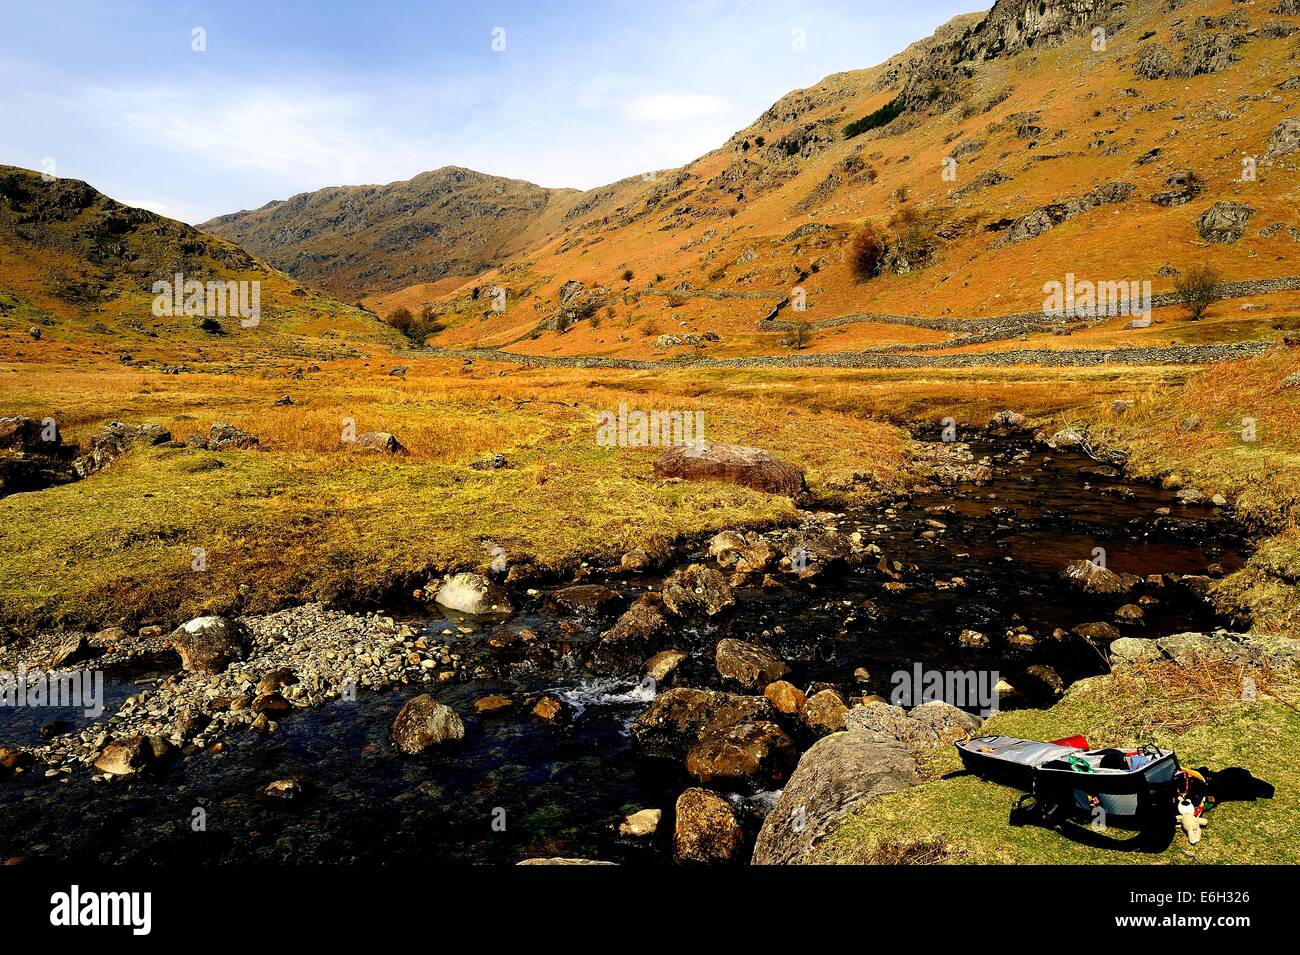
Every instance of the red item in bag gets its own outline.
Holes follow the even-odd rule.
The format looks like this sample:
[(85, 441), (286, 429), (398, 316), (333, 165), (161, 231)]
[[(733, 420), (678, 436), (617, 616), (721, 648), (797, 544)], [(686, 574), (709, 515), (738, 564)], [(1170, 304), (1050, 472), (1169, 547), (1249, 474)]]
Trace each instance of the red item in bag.
[(1091, 748), (1085, 737), (1080, 735), (1050, 741), (1055, 745), (1067, 746), (1082, 750), (1087, 750)]

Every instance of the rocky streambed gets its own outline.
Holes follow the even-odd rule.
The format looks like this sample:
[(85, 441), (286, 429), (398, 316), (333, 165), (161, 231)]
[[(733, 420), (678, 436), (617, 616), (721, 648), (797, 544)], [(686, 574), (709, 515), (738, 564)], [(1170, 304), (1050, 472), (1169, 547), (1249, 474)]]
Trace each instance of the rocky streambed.
[[(632, 552), (617, 567), (586, 567), (579, 581), (546, 581), (506, 568), (492, 580), (468, 574), (429, 584), (420, 605), (361, 615), (311, 605), (242, 620), (201, 620), (171, 632), (46, 634), (0, 647), (0, 671), (60, 669), (103, 673), (102, 715), (48, 706), (0, 709), (0, 856), (39, 859), (363, 862), (419, 860), (514, 862), (532, 858), (581, 858), (615, 862), (746, 861), (754, 841), (774, 861), (792, 855), (806, 830), (758, 833), (782, 794), (804, 750), (848, 726), (876, 733), (877, 748), (851, 747), (835, 759), (852, 791), (907, 784), (906, 740), (969, 729), (988, 706), (1047, 705), (1078, 679), (1105, 672), (1108, 654), (1161, 652), (1145, 640), (1224, 626), (1206, 597), (1214, 579), (1242, 565), (1250, 545), (1210, 494), (1127, 481), (1116, 466), (1087, 457), (1071, 434), (1033, 441), (1013, 416), (966, 442), (921, 441), (917, 458), (930, 479), (921, 491), (869, 508), (806, 512), (795, 528), (728, 532), (660, 552)], [(936, 678), (951, 703), (916, 708)]]

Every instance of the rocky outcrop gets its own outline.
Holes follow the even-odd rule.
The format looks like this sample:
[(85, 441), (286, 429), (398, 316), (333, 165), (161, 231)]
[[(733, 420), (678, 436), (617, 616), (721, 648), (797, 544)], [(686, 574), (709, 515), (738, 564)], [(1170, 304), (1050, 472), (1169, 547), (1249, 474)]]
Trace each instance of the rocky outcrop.
[(89, 452), (75, 463), (77, 475), (82, 477), (106, 467), (123, 454), (138, 445), (156, 446), (172, 439), (170, 432), (158, 425), (130, 426), (118, 421), (112, 421), (92, 436)]
[(1191, 169), (1177, 171), (1165, 179), (1165, 190), (1154, 194), (1150, 197), (1150, 201), (1160, 206), (1173, 207), (1183, 205), (1195, 199), (1204, 190), (1204, 183)]
[(1300, 119), (1294, 118), (1287, 118), (1278, 123), (1270, 135), (1266, 158), (1275, 159), (1300, 151)]
[(1207, 208), (1198, 219), (1197, 230), (1200, 237), (1206, 241), (1223, 244), (1231, 244), (1239, 240), (1244, 233), (1247, 222), (1255, 212), (1254, 208), (1244, 203), (1226, 200), (1222, 200)]
[(415, 755), (433, 746), (463, 739), (465, 732), (464, 724), (451, 708), (437, 702), (427, 694), (422, 694), (407, 701), (394, 719), (389, 729), (390, 740), (395, 748), (406, 754)]
[(904, 711), (900, 707), (878, 702), (854, 707), (845, 718), (846, 731), (825, 736), (804, 753), (772, 812), (766, 818), (757, 838), (752, 860), (754, 864), (787, 864), (809, 862), (818, 844), (856, 806), (870, 799), (914, 786), (923, 780), (917, 759), (937, 745), (944, 744), (978, 728), (983, 720), (939, 700)]
[(1131, 183), (1113, 182), (1095, 189), (1081, 196), (1043, 206), (1015, 220), (994, 244), (1000, 246), (1027, 241), (1042, 235), (1064, 222), (1070, 219), (1104, 205), (1123, 203), (1131, 197), (1135, 189)]
[(251, 638), (246, 627), (238, 621), (219, 616), (205, 616), (190, 620), (173, 631), (167, 641), (180, 654), (182, 666), (186, 671), (200, 673), (219, 673), (232, 663), (243, 660), (248, 652)]
[(257, 449), (261, 442), (256, 436), (233, 425), (219, 422), (215, 422), (211, 424), (205, 447), (211, 451), (242, 450)]
[(692, 445), (674, 447), (665, 452), (655, 463), (654, 472), (657, 479), (678, 479), (696, 481), (719, 481), (742, 485), (760, 491), (800, 498), (808, 492), (803, 472), (794, 466), (775, 458), (768, 452), (757, 448), (705, 442)]

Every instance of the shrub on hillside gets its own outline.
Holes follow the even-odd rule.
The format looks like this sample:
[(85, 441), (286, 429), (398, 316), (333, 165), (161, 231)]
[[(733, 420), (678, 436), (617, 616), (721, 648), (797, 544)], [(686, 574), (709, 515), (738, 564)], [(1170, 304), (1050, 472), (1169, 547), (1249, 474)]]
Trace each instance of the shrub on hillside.
[(903, 105), (899, 97), (867, 115), (846, 125), (843, 130), (844, 138), (849, 139), (860, 134), (885, 125), (897, 118), (903, 111)]
[(1213, 266), (1206, 264), (1199, 264), (1188, 269), (1175, 279), (1175, 291), (1182, 297), (1182, 304), (1190, 319), (1194, 321), (1199, 320), (1212, 305), (1221, 299), (1220, 291), (1221, 277)]
[(855, 234), (850, 251), (850, 261), (853, 273), (856, 278), (864, 281), (879, 274), (885, 253), (885, 245), (877, 229), (868, 222)]
[(400, 306), (391, 311), (385, 319), (386, 323), (398, 331), (414, 345), (423, 345), (428, 337), (443, 330), (444, 326), (437, 319), (432, 306), (426, 304), (422, 309), (419, 317), (414, 316), (408, 308)]

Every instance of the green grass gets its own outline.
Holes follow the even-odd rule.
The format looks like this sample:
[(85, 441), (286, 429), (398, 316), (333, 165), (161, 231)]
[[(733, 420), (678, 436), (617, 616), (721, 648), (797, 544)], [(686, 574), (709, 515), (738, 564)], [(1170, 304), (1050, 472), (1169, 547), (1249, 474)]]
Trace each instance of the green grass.
[[(793, 518), (790, 501), (727, 485), (686, 483), (657, 486), (650, 475), (653, 453), (614, 454), (577, 439), (544, 452), (513, 454), (511, 469), (485, 473), (458, 466), (361, 458), (344, 452), (331, 456), (181, 449), (137, 449), (89, 480), (36, 493), (13, 495), (0, 501), (0, 622), (22, 630), (53, 624), (99, 626), (157, 618), (174, 623), (204, 611), (258, 612), (309, 600), (383, 600), (395, 588), (420, 586), (434, 570), (487, 568), (495, 544), (514, 562), (526, 557), (553, 568), (582, 557), (611, 558), (649, 540)], [(207, 572), (191, 571), (192, 550), (206, 551)]]
[(951, 746), (936, 755), (931, 779), (917, 788), (890, 795), (859, 808), (818, 849), (817, 861), (841, 863), (895, 861), (1016, 864), (1217, 863), (1300, 863), (1300, 767), (1295, 758), (1300, 715), (1286, 700), (1296, 700), (1297, 678), (1256, 673), (1261, 685), (1280, 696), (1246, 703), (1239, 698), (1240, 671), (1223, 664), (1187, 671), (1165, 664), (1079, 684), (1052, 709), (1005, 712), (988, 720), (981, 733), (1047, 740), (1084, 733), (1093, 745), (1122, 745), (1153, 739), (1176, 750), (1183, 766), (1217, 769), (1240, 765), (1277, 787), (1273, 800), (1225, 803), (1214, 809), (1201, 843), (1192, 848), (1180, 830), (1168, 850), (1147, 854), (1122, 845), (1130, 834), (1112, 829), (1113, 846), (1093, 846), (1037, 826), (1011, 827), (1008, 812), (1020, 792), (964, 773)]

